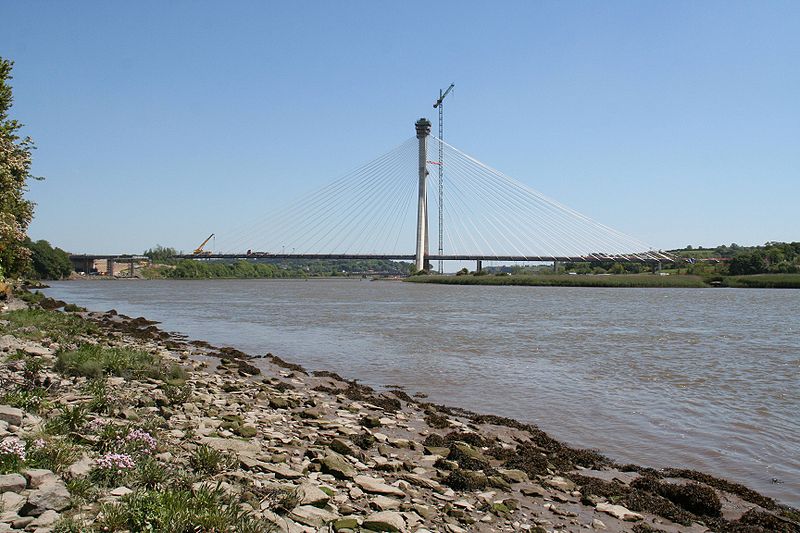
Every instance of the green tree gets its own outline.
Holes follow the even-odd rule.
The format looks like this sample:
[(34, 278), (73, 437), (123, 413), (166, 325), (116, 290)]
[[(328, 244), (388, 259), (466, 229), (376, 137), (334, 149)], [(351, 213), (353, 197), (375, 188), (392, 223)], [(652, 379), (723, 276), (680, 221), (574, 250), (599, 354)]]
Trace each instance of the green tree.
[(31, 252), (31, 269), (29, 272), (30, 277), (38, 279), (60, 279), (69, 275), (72, 271), (72, 265), (69, 259), (69, 255), (63, 250), (57, 247), (53, 248), (48, 241), (44, 240), (32, 242), (28, 239), (25, 244)]
[(766, 272), (766, 263), (763, 252), (760, 250), (748, 253), (741, 253), (732, 258), (728, 265), (730, 275), (751, 275)]
[(0, 57), (0, 275), (17, 276), (24, 274), (28, 267), (31, 252), (25, 245), (27, 228), (32, 218), (34, 203), (24, 198), (28, 179), (33, 179), (31, 172), (31, 153), (33, 149), (33, 141), (27, 137), (21, 138), (18, 133), (23, 124), (10, 118), (8, 114), (13, 102), (12, 88), (9, 84), (13, 62)]
[(158, 244), (156, 246), (145, 251), (143, 255), (149, 258), (154, 262), (163, 263), (167, 263), (172, 262), (173, 256), (178, 255), (178, 251), (174, 248), (170, 247), (164, 247)]

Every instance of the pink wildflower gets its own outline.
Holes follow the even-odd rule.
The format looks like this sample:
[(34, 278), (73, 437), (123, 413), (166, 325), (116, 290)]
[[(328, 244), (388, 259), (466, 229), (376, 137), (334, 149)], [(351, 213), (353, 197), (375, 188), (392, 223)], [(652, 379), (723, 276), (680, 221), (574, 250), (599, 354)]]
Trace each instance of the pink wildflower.
[(133, 469), (135, 465), (133, 458), (127, 454), (108, 453), (98, 458), (96, 462), (99, 468), (108, 470), (115, 469), (122, 470)]
[(21, 440), (13, 437), (9, 437), (0, 442), (0, 455), (10, 455), (18, 457), (20, 461), (25, 461), (26, 457), (25, 446)]
[(43, 449), (46, 445), (46, 441), (41, 438), (37, 438), (32, 444), (33, 448), (37, 450)]
[(149, 453), (156, 449), (157, 444), (155, 439), (148, 432), (138, 429), (132, 431), (126, 436), (125, 440), (130, 443), (136, 443), (141, 445), (143, 449), (141, 451), (145, 453)]

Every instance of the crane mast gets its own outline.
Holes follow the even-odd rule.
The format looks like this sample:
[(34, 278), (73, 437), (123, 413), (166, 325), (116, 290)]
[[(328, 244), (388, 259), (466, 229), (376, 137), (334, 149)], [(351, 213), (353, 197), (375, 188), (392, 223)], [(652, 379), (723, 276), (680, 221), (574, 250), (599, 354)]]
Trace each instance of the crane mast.
[[(451, 83), (449, 87), (443, 91), (440, 89), (438, 100), (434, 103), (433, 107), (439, 111), (439, 145), (438, 156), (439, 160), (438, 171), (438, 237), (438, 255), (443, 256), (443, 170), (444, 166), (443, 159), (443, 101), (445, 97), (449, 94), (454, 87), (454, 83)], [(438, 265), (439, 274), (443, 273), (443, 262), (440, 258)]]

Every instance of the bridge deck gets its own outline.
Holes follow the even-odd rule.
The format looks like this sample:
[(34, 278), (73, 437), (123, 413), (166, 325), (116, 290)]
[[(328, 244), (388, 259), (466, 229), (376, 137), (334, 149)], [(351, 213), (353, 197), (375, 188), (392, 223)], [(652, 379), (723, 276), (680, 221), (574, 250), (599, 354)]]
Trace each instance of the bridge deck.
[[(599, 254), (588, 256), (505, 256), (458, 254), (456, 255), (430, 255), (426, 257), (430, 261), (473, 261), (532, 262), (587, 262), (591, 263), (610, 262), (651, 263), (666, 263), (675, 262), (672, 258), (665, 256), (659, 259), (634, 255), (603, 255)], [(327, 254), (243, 253), (241, 254), (186, 254), (173, 256), (174, 259), (209, 259), (232, 260), (239, 259), (302, 260), (384, 260), (415, 261), (415, 255), (411, 254)], [(145, 256), (126, 254), (72, 254), (69, 259), (80, 260), (111, 259), (117, 261), (144, 260)]]

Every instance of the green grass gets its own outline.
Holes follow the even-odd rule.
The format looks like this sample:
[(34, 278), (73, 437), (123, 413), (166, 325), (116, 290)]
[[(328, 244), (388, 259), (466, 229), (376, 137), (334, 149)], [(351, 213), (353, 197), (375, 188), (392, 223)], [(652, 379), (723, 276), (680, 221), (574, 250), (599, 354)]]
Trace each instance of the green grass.
[(227, 454), (210, 447), (205, 444), (200, 444), (194, 451), (190, 459), (190, 464), (195, 472), (202, 474), (211, 475), (217, 474), (234, 463), (234, 459)]
[(37, 340), (49, 338), (58, 342), (73, 341), (80, 336), (99, 333), (97, 326), (77, 316), (54, 311), (48, 311), (40, 309), (24, 309), (4, 313), (2, 318), (10, 323), (6, 325), (0, 325), (0, 335), (10, 334), (22, 339)]
[(418, 276), (407, 278), (407, 282), (461, 285), (500, 285), (545, 286), (590, 287), (634, 288), (655, 287), (695, 288), (707, 286), (699, 276), (664, 276), (648, 274), (630, 274), (628, 275), (519, 275), (497, 276), (486, 275), (480, 276), (467, 275), (459, 276)]
[(144, 351), (127, 348), (106, 348), (95, 345), (83, 345), (75, 350), (58, 352), (55, 366), (55, 370), (63, 374), (71, 376), (83, 376), (95, 379), (108, 375), (139, 379), (146, 378), (161, 379), (165, 378), (165, 371), (159, 358), (154, 355)]
[(723, 279), (723, 285), (736, 288), (800, 288), (800, 274), (756, 274), (758, 275), (738, 276), (729, 276)]
[(191, 531), (241, 532), (246, 533), (259, 531), (266, 532), (277, 530), (273, 524), (253, 517), (241, 509), (237, 498), (224, 492), (219, 486), (211, 487), (205, 485), (193, 491), (171, 489), (162, 491), (140, 490), (122, 498), (119, 503), (102, 504), (100, 518), (94, 527), (101, 531), (157, 531), (165, 533), (183, 533)]

